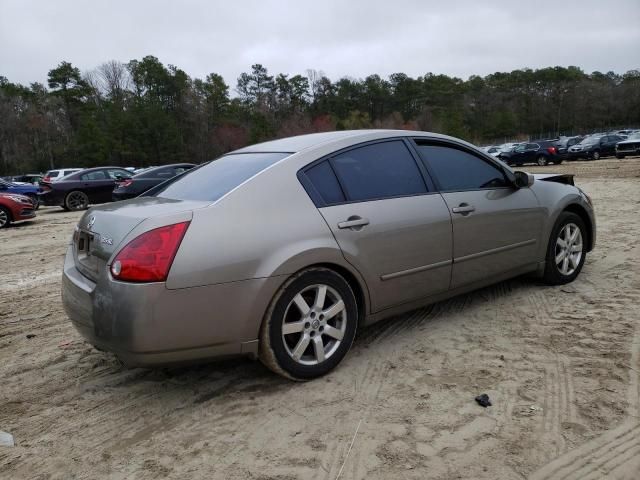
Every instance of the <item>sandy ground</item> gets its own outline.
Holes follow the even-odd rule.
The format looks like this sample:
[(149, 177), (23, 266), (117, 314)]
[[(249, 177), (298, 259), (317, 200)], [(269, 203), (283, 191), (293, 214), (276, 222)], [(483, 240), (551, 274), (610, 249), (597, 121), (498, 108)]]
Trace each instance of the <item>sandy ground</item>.
[[(360, 332), (352, 351), (338, 369), (323, 379), (307, 383), (290, 383), (268, 372), (260, 363), (242, 359), (188, 368), (151, 370), (122, 368), (112, 356), (97, 351), (82, 341), (66, 319), (60, 301), (59, 277), (64, 250), (79, 215), (53, 208), (41, 209), (37, 220), (0, 232), (0, 429), (15, 435), (15, 447), (0, 447), (0, 479), (138, 478), (241, 479), (456, 479), (640, 478), (640, 217), (640, 158), (573, 163), (527, 170), (574, 172), (579, 185), (593, 197), (598, 217), (598, 242), (577, 282), (553, 289), (528, 279), (516, 279), (389, 320)], [(494, 405), (484, 410), (474, 402), (475, 395), (488, 392)]]

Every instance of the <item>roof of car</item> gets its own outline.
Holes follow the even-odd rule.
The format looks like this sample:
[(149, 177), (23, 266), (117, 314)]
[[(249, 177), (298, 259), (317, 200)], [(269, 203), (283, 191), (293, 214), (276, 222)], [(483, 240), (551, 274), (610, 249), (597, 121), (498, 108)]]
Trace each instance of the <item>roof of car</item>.
[(306, 149), (346, 139), (356, 139), (361, 136), (364, 142), (367, 139), (381, 139), (390, 137), (409, 136), (425, 136), (433, 138), (452, 140), (463, 143), (467, 143), (455, 138), (434, 133), (420, 131), (398, 130), (382, 130), (365, 129), (361, 130), (347, 130), (308, 134), (285, 138), (261, 143), (242, 148), (231, 153), (272, 152), (281, 152), (296, 153)]

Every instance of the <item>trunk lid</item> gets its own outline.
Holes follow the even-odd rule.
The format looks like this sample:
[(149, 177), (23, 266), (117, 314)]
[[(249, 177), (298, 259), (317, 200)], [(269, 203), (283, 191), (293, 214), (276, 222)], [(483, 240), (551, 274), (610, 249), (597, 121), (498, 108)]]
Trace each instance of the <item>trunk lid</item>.
[(142, 222), (148, 219), (167, 216), (173, 214), (192, 211), (205, 206), (211, 202), (188, 201), (162, 198), (158, 197), (138, 197), (130, 200), (93, 207), (84, 214), (76, 227), (73, 237), (73, 252), (75, 264), (79, 271), (85, 276), (94, 281), (98, 278), (101, 270), (105, 268), (110, 257), (119, 249), (122, 242), (129, 233)]

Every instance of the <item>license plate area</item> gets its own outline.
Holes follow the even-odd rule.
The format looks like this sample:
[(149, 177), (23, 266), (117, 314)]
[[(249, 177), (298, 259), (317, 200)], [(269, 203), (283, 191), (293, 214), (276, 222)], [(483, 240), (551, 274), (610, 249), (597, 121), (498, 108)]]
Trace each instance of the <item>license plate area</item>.
[(95, 242), (98, 240), (98, 235), (84, 230), (78, 230), (75, 245), (77, 262), (80, 269), (94, 277), (98, 270), (98, 258), (93, 254)]

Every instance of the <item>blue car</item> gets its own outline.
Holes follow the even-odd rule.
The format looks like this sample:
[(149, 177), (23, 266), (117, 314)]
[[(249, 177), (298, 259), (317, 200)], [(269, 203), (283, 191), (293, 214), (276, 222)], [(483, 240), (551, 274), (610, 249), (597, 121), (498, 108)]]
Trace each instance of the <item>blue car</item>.
[(39, 186), (28, 184), (18, 184), (10, 182), (0, 179), (0, 193), (7, 193), (18, 194), (28, 196), (32, 200), (35, 209), (39, 209), (39, 193), (41, 190)]

